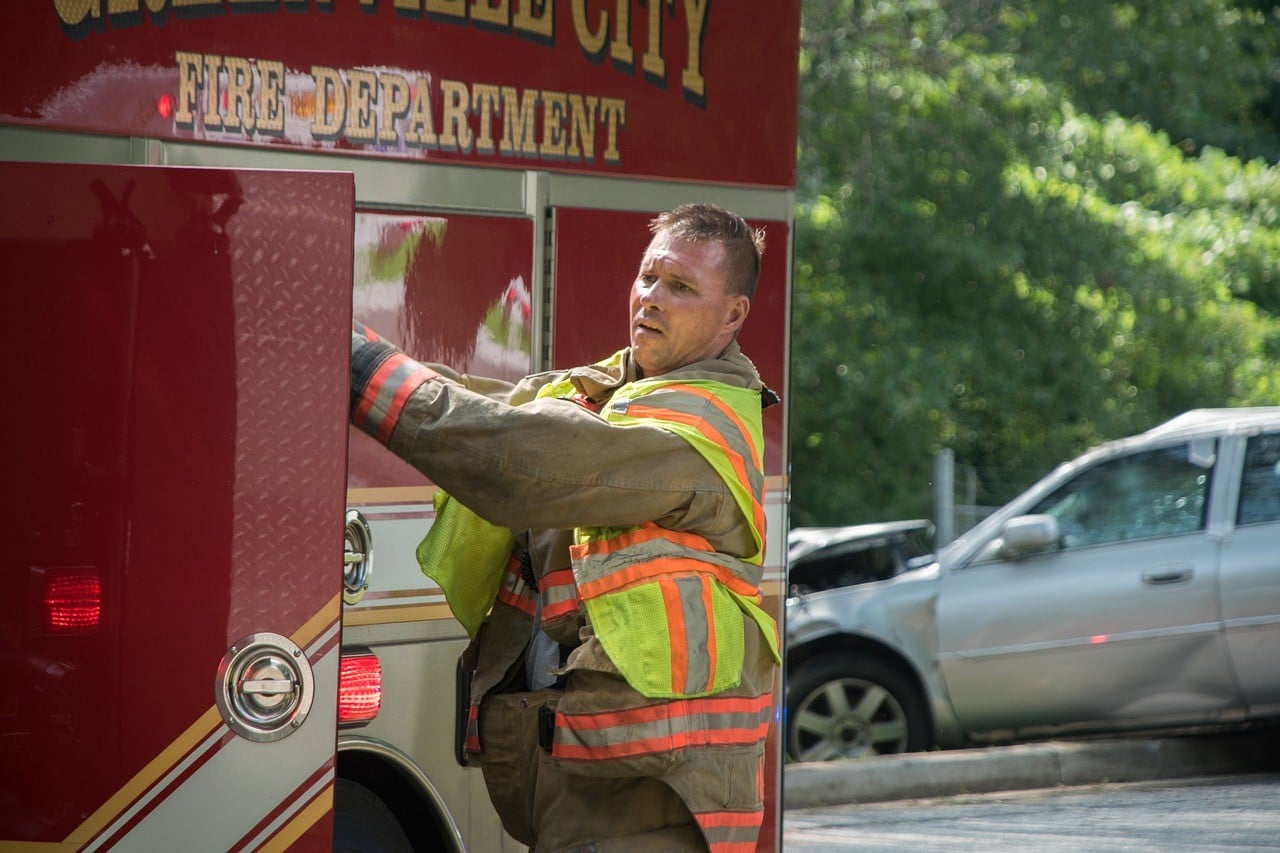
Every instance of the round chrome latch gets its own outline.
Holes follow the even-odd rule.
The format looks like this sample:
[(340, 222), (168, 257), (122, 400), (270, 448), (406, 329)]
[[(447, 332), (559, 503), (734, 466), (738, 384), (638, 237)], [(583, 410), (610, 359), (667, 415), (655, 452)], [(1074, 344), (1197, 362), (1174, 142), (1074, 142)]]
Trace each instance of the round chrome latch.
[(303, 724), (313, 702), (314, 680), (310, 665), (302, 651), (286, 637), (271, 633), (258, 633), (242, 638), (227, 651), (218, 667), (215, 702), (227, 725), (239, 735), (256, 742), (270, 742), (286, 737)]
[(371, 529), (362, 514), (355, 510), (348, 510), (345, 517), (343, 569), (343, 599), (346, 604), (353, 605), (361, 600), (368, 588), (373, 564), (373, 546)]

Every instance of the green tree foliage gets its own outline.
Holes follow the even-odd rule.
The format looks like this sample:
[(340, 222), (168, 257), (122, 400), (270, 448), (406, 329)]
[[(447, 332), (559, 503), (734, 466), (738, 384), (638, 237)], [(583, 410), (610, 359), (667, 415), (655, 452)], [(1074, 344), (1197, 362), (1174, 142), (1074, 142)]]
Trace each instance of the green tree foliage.
[(1258, 102), (1267, 96), (1271, 72), (1269, 63), (1255, 61), (1258, 54), (1276, 55), (1259, 4), (1198, 0), (1086, 4), (1064, 0), (1038, 0), (1003, 8), (999, 18), (1003, 26), (992, 33), (991, 48), (1013, 54), (1026, 73), (1062, 84), (1078, 111), (1098, 116), (1113, 112), (1163, 130), (1184, 151), (1192, 154), (1207, 144), (1244, 157), (1259, 153), (1274, 161), (1277, 148), (1267, 129), (1251, 126)]
[(932, 514), (932, 455), (945, 446), (979, 473), (979, 503), (1002, 503), (1064, 459), (1102, 440), (1139, 431), (1192, 407), (1276, 403), (1280, 383), (1280, 171), (1262, 158), (1280, 150), (1263, 116), (1275, 51), (1263, 12), (1221, 0), (1119, 3), (805, 0), (803, 15), (799, 170), (792, 347), (793, 524), (833, 524)]

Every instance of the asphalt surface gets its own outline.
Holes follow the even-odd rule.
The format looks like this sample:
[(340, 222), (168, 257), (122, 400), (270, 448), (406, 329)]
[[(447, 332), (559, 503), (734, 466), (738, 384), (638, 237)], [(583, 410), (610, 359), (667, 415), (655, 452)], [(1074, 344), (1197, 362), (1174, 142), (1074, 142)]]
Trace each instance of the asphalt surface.
[(996, 747), (916, 753), (832, 762), (788, 764), (784, 770), (783, 803), (786, 810), (989, 792), (1263, 772), (1280, 771), (1280, 728), (1229, 735), (1194, 735), (1141, 738), (1053, 741)]
[(1280, 773), (1248, 774), (1027, 790), (793, 810), (785, 814), (782, 850), (786, 853), (1096, 853), (1238, 853), (1277, 850), (1280, 837), (1280, 809), (1275, 808), (1280, 791)]

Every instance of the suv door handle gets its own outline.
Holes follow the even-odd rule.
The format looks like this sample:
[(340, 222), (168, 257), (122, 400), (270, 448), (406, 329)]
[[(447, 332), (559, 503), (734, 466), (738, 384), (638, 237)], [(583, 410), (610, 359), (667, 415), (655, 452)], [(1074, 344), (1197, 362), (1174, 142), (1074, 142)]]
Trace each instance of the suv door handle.
[(1175, 569), (1147, 572), (1143, 574), (1143, 583), (1150, 585), (1166, 585), (1188, 581), (1194, 576), (1194, 570), (1190, 568), (1180, 569)]

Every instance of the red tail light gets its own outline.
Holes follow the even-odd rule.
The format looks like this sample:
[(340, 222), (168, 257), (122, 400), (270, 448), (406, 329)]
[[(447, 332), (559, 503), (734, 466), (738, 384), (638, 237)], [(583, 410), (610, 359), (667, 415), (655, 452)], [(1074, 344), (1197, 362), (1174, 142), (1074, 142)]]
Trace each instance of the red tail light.
[(75, 631), (96, 628), (100, 623), (102, 612), (102, 582), (98, 574), (90, 570), (81, 570), (49, 576), (46, 580), (44, 599), (46, 624), (49, 629), (56, 631)]
[(369, 722), (379, 714), (381, 701), (382, 673), (379, 659), (372, 653), (345, 655), (341, 658), (339, 683), (338, 724)]

